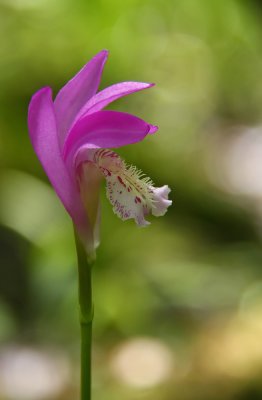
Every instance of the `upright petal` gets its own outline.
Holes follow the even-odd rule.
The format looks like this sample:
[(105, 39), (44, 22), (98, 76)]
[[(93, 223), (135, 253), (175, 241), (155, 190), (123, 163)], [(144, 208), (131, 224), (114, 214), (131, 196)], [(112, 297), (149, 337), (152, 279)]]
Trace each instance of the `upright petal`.
[(58, 142), (55, 116), (51, 89), (47, 87), (38, 91), (32, 98), (29, 106), (28, 119), (29, 132), (31, 141), (34, 149), (47, 175), (57, 194), (76, 225), (82, 240), (86, 243), (92, 241), (89, 227), (84, 208), (83, 208), (76, 184), (70, 177), (68, 173), (61, 155)]
[(85, 145), (95, 148), (115, 148), (134, 143), (143, 140), (145, 136), (149, 133), (152, 126), (141, 119), (132, 115), (125, 113), (113, 111), (100, 111), (93, 114), (84, 116), (84, 117), (77, 121), (68, 135), (63, 148), (63, 158), (67, 160), (69, 155), (73, 156), (79, 148)]
[(114, 101), (122, 97), (133, 93), (142, 90), (152, 87), (155, 84), (149, 83), (136, 82), (130, 81), (132, 82), (123, 82), (112, 85), (99, 92), (90, 99), (84, 106), (80, 111), (78, 118), (86, 114), (90, 114), (101, 110), (109, 104)]
[(80, 70), (59, 92), (55, 100), (55, 110), (58, 126), (59, 143), (61, 148), (62, 147), (66, 134), (73, 122), (77, 114), (84, 105), (96, 92), (100, 82), (102, 71), (108, 55), (108, 52), (104, 50), (99, 53)]

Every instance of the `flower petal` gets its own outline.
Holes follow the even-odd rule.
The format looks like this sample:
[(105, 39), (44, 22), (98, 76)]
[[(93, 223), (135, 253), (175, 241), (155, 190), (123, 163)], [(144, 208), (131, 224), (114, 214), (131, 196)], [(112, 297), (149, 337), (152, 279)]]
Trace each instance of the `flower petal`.
[(60, 147), (62, 147), (66, 134), (75, 119), (75, 118), (80, 110), (84, 105), (96, 92), (98, 88), (103, 68), (107, 58), (108, 52), (104, 50), (99, 53), (80, 70), (59, 92), (54, 102), (57, 121)]
[(152, 189), (154, 202), (154, 206), (152, 209), (152, 214), (155, 216), (162, 216), (167, 212), (167, 208), (172, 205), (172, 201), (168, 199), (168, 196), (171, 190), (170, 189), (167, 185), (163, 185), (165, 186), (154, 188), (153, 186)]
[(70, 177), (68, 173), (60, 152), (58, 141), (54, 107), (52, 99), (52, 92), (50, 88), (46, 87), (38, 91), (32, 98), (29, 106), (28, 119), (29, 132), (31, 141), (34, 149), (51, 183), (64, 206), (72, 218), (76, 226), (83, 241), (88, 242), (92, 241), (89, 226), (76, 184)]
[(63, 158), (68, 160), (69, 154), (73, 157), (77, 150), (84, 145), (95, 148), (115, 148), (134, 143), (143, 140), (152, 128), (152, 126), (141, 119), (130, 114), (113, 111), (100, 111), (93, 114), (85, 116), (79, 120), (77, 122), (67, 136), (63, 149)]
[(134, 219), (138, 226), (146, 226), (150, 224), (149, 222), (145, 220), (146, 211), (140, 199), (135, 192), (128, 187), (121, 177), (115, 174), (110, 174), (112, 175), (106, 177), (106, 191), (107, 197), (111, 204), (112, 204), (114, 213), (121, 219), (124, 221), (128, 219)]
[(138, 91), (152, 87), (155, 84), (151, 83), (136, 82), (130, 81), (132, 82), (124, 82), (118, 83), (106, 88), (95, 95), (89, 100), (81, 110), (78, 116), (79, 117), (84, 115), (93, 113), (101, 110), (109, 104), (114, 101), (122, 97), (133, 93)]
[(150, 127), (149, 134), (155, 134), (153, 133), (157, 132), (158, 128), (158, 126), (152, 125)]
[[(88, 215), (93, 214), (92, 222), (94, 227), (97, 218), (99, 186), (102, 176), (104, 176), (106, 180), (107, 197), (112, 205), (114, 213), (119, 216), (122, 220), (134, 219), (139, 226), (145, 226), (150, 223), (144, 218), (151, 213), (156, 216), (161, 216), (165, 214), (168, 208), (173, 202), (167, 198), (170, 192), (170, 188), (166, 185), (159, 188), (154, 187), (150, 178), (145, 176), (142, 171), (133, 166), (128, 166), (113, 150), (88, 148), (87, 145), (78, 150), (73, 161), (76, 168), (82, 171), (81, 178), (81, 192), (85, 201), (88, 211)], [(90, 197), (90, 190), (92, 193)]]

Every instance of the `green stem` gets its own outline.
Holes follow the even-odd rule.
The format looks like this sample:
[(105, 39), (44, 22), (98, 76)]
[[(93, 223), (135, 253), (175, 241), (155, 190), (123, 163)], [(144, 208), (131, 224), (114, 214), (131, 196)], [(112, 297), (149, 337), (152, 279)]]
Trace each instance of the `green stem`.
[(81, 333), (81, 400), (91, 400), (91, 359), (92, 337), (93, 304), (92, 299), (92, 264), (94, 263), (95, 257), (90, 257), (88, 258), (85, 250), (77, 236), (75, 233), (75, 238), (78, 262), (78, 273), (79, 281), (78, 279), (79, 299)]

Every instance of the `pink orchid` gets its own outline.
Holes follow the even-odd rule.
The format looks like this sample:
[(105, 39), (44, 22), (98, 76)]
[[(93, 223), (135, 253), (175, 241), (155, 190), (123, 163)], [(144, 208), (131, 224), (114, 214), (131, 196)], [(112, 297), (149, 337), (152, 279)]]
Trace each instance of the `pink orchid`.
[(153, 86), (153, 84), (136, 82), (124, 82), (113, 85), (97, 93), (103, 68), (108, 55), (108, 51), (101, 51), (89, 62), (60, 90), (54, 101), (52, 99), (52, 90), (48, 87), (44, 87), (34, 94), (29, 105), (28, 124), (31, 141), (35, 151), (48, 177), (56, 192), (72, 219), (78, 234), (88, 252), (92, 251), (98, 243), (98, 233), (100, 216), (99, 207), (99, 187), (101, 178), (105, 176), (107, 187), (107, 196), (113, 207), (114, 212), (123, 220), (134, 218), (138, 225), (148, 225), (144, 217), (150, 213), (156, 216), (164, 215), (171, 202), (168, 198), (170, 190), (167, 185), (156, 189), (151, 180), (144, 177), (142, 173), (132, 166), (128, 167), (114, 151), (108, 149), (115, 148), (141, 141), (149, 134), (156, 132), (157, 127), (145, 122), (141, 119), (127, 113), (102, 110), (110, 103), (121, 97)]

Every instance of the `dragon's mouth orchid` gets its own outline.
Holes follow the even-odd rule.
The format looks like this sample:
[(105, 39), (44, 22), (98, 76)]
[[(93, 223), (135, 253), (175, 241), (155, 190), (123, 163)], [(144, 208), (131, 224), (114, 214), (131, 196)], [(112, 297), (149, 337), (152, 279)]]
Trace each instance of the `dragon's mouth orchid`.
[(107, 196), (113, 207), (114, 212), (123, 220), (134, 218), (137, 224), (142, 226), (150, 223), (145, 220), (145, 216), (151, 213), (156, 216), (164, 215), (171, 202), (168, 198), (170, 190), (167, 185), (156, 189), (150, 179), (145, 177), (142, 173), (133, 166), (129, 166), (111, 149), (138, 142), (144, 139), (148, 135), (157, 131), (157, 127), (129, 114), (120, 112), (102, 110), (111, 102), (121, 97), (153, 86), (152, 84), (136, 82), (124, 82), (116, 84), (96, 93), (98, 88), (104, 64), (108, 55), (107, 51), (101, 51), (74, 77), (62, 88), (53, 103), (51, 89), (47, 87), (41, 89), (32, 97), (29, 108), (28, 122), (30, 137), (35, 151), (56, 192), (72, 219), (78, 234), (88, 253), (92, 252), (98, 243), (98, 235), (100, 215), (99, 204), (99, 188), (101, 179), (106, 178)]

